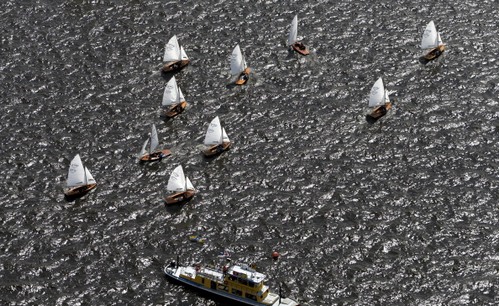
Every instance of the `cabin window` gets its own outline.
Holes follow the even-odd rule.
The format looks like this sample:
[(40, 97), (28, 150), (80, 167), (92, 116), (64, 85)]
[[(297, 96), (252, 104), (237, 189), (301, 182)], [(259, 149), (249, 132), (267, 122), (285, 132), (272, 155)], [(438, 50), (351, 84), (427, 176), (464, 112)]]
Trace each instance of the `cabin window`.
[(236, 294), (237, 295), (242, 296), (242, 291), (238, 290), (234, 288), (232, 290), (232, 294)]
[(203, 277), (199, 278), (201, 279), (201, 283), (204, 284), (204, 278)]
[(239, 279), (239, 283), (243, 284), (244, 285), (248, 285), (248, 282), (247, 281), (243, 279)]
[(256, 301), (257, 299), (257, 297), (256, 296), (252, 294), (247, 293), (245, 294), (246, 298), (248, 298)]
[(219, 283), (218, 288), (218, 289), (226, 291), (228, 291), (228, 290), (227, 286), (223, 285), (220, 285)]

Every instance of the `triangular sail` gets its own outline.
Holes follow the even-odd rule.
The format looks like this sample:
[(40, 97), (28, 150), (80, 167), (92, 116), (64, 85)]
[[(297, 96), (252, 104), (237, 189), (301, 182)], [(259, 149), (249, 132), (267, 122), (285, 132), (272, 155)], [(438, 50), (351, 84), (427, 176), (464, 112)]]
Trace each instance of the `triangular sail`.
[(175, 77), (173, 76), (169, 81), (166, 86), (164, 91), (162, 103), (163, 106), (170, 106), (179, 102), (179, 88), (176, 81)]
[(288, 38), (288, 45), (290, 45), (294, 44), (297, 40), (297, 30), (298, 22), (297, 15), (295, 15), (292, 21)]
[(225, 129), (223, 127), (222, 129), (222, 141), (223, 143), (227, 142), (231, 142), (230, 141), (227, 134), (226, 133)]
[(190, 180), (188, 177), (185, 177), (186, 183), (186, 190), (195, 190), (195, 189)]
[(219, 118), (217, 115), (210, 123), (205, 136), (204, 143), (207, 146), (217, 145), (222, 143), (222, 130)]
[(439, 32), (437, 32), (437, 46), (442, 45), (444, 44), (442, 40)]
[(157, 147), (159, 145), (159, 141), (157, 132), (156, 128), (154, 124), (152, 124), (151, 137), (150, 136), (151, 142), (149, 152), (150, 154), (154, 152), (154, 151)]
[(164, 54), (163, 61), (166, 62), (176, 61), (180, 59), (181, 55), (181, 54), (178, 42), (178, 41), (175, 34), (165, 46), (165, 50)]
[(147, 154), (147, 152), (146, 148), (149, 141), (149, 137), (144, 143), (142, 147), (138, 157), (139, 159), (145, 155)]
[(181, 87), (178, 87), (178, 91), (179, 95), (178, 96), (178, 101), (176, 102), (180, 103), (184, 101), (185, 101), (184, 95), (183, 94), (180, 88)]
[(369, 103), (369, 107), (372, 107), (383, 104), (384, 100), (385, 91), (383, 83), (381, 76), (375, 83), (372, 88), (370, 92)]
[(88, 169), (89, 168), (85, 167), (85, 171), (86, 183), (87, 185), (92, 184), (96, 184), (96, 182), (92, 175)]
[(238, 46), (237, 44), (232, 53), (231, 58), (230, 66), (232, 75), (235, 76), (241, 73), (246, 68), (246, 64), (242, 55), (239, 45)]
[(438, 46), (438, 33), (436, 29), (435, 25), (433, 21), (430, 21), (427, 25), (422, 37), (421, 46), (422, 49), (425, 49), (434, 48)]
[(186, 191), (186, 182), (184, 173), (181, 165), (178, 165), (172, 172), (169, 179), (167, 187), (167, 190), (171, 192), (182, 192)]
[(82, 162), (78, 153), (73, 159), (70, 164), (67, 180), (67, 187), (73, 187), (85, 185), (85, 170)]
[(390, 101), (389, 96), (390, 92), (389, 91), (385, 89), (384, 99), (384, 103), (389, 103)]
[(181, 58), (179, 59), (184, 60), (188, 60), (188, 57), (186, 53), (185, 52), (185, 51), (181, 45), (180, 50), (180, 54)]
[(242, 54), (242, 57), (241, 66), (243, 72), (247, 67), (246, 60), (245, 62), (245, 58)]

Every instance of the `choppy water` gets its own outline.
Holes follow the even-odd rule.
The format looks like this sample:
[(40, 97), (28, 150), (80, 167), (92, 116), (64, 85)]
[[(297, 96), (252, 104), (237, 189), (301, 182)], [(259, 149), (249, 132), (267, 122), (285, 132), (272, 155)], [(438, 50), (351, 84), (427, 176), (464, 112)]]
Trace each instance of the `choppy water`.
[[(85, 305), (212, 305), (216, 303), (166, 281), (161, 269), (179, 254), (185, 262), (211, 262), (221, 250), (228, 248), (237, 260), (256, 264), (261, 271), (269, 270), (273, 289), (283, 282), (283, 292), (306, 305), (490, 305), (498, 303), (499, 245), (498, 217), (499, 135), (499, 82), (497, 2), (493, 1), (331, 1), (184, 1), (5, 1), (0, 2), (1, 46), (0, 88), (2, 94), (1, 131), (2, 145), (0, 227), (0, 300), (2, 304)], [(166, 123), (158, 116), (166, 78), (159, 73), (164, 44), (175, 33), (193, 62), (176, 77), (191, 107), (178, 118)], [(99, 183), (97, 190), (81, 201), (65, 203), (62, 192), (70, 159), (78, 152)], [(364, 121), (369, 90), (380, 75), (389, 90), (396, 90), (396, 108), (380, 123), (370, 127)], [(162, 201), (170, 171), (180, 163), (199, 192), (191, 202), (181, 207), (165, 209)], [(218, 114), (234, 145), (232, 150), (213, 160), (204, 160), (198, 149), (209, 121)], [(421, 66), (418, 62), (420, 36), (429, 20), (434, 20), (449, 50), (439, 65)], [(161, 144), (173, 150), (173, 157), (159, 164), (139, 165), (135, 158), (153, 123), (157, 125)], [(230, 53), (237, 42), (257, 76), (244, 88), (227, 89)], [(315, 53), (307, 59), (288, 54), (284, 43), (293, 14), (299, 14), (299, 34)], [(209, 240), (204, 246), (187, 241), (187, 234), (201, 233)], [(274, 249), (282, 253), (279, 266), (268, 258)]]

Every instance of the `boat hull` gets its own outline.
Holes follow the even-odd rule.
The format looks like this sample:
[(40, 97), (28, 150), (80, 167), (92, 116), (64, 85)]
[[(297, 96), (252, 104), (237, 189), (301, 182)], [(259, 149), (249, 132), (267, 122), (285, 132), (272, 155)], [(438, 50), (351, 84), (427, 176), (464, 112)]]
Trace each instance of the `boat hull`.
[(190, 60), (178, 60), (180, 61), (169, 62), (163, 65), (162, 70), (162, 72), (169, 73), (173, 72), (177, 72), (181, 70), (187, 66), (190, 62)]
[(373, 110), (374, 111), (367, 115), (366, 116), (366, 121), (371, 124), (373, 124), (378, 120), (387, 114), (388, 110), (391, 109), (391, 103), (387, 103), (384, 105), (382, 105)]
[(203, 154), (207, 157), (213, 157), (222, 153), (230, 149), (231, 148), (231, 144), (230, 142), (226, 142), (221, 145), (216, 145), (204, 150), (203, 149)]
[(421, 64), (425, 65), (431, 61), (435, 60), (441, 56), (444, 52), (445, 51), (445, 47), (444, 45), (440, 45), (435, 48), (431, 50), (425, 55), (420, 57), (419, 60)]
[(74, 188), (69, 189), (64, 192), (65, 198), (67, 201), (71, 201), (75, 200), (84, 196), (92, 190), (96, 188), (97, 184), (88, 184), (90, 185), (86, 185)]
[(294, 51), (304, 56), (311, 54), (307, 46), (300, 42), (296, 42), (291, 46)]
[(179, 104), (174, 106), (173, 106), (169, 109), (164, 111), (163, 115), (167, 118), (172, 118), (180, 114), (184, 111), (188, 104), (186, 101), (184, 101)]
[(163, 149), (165, 150), (158, 151), (151, 154), (149, 154), (145, 155), (140, 158), (140, 162), (153, 162), (162, 160), (162, 159), (171, 155), (171, 151), (167, 149)]
[(234, 83), (236, 85), (243, 85), (247, 83), (249, 79), (250, 72), (251, 72), (250, 68), (246, 68), (243, 72), (241, 72)]
[(176, 193), (165, 197), (165, 204), (167, 205), (171, 205), (184, 203), (189, 201), (192, 199), (196, 192), (193, 190), (189, 190), (180, 193)]

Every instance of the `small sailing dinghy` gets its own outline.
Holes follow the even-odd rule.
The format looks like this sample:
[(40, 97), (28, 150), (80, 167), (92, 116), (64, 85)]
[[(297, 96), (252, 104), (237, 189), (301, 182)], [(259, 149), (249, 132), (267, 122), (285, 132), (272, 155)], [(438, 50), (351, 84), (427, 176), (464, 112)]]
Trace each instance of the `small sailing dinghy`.
[(167, 190), (171, 193), (165, 197), (165, 201), (168, 205), (180, 203), (188, 201), (195, 195), (196, 191), (188, 177), (185, 176), (181, 164), (173, 170), (168, 181)]
[(70, 164), (68, 173), (66, 186), (68, 187), (64, 191), (65, 198), (69, 201), (76, 199), (83, 196), (95, 188), (97, 185), (95, 180), (88, 169), (84, 166), (78, 153), (73, 159)]
[(167, 84), (165, 88), (163, 96), (162, 105), (165, 109), (162, 113), (162, 115), (168, 118), (172, 118), (178, 115), (184, 111), (188, 104), (185, 100), (184, 96), (180, 88), (177, 84), (175, 77), (172, 77)]
[(210, 157), (221, 153), (231, 148), (231, 143), (226, 133), (224, 128), (222, 127), (218, 116), (217, 116), (210, 123), (205, 136), (204, 143), (205, 147), (202, 151), (206, 157)]
[(310, 52), (307, 46), (306, 46), (301, 42), (297, 40), (297, 33), (298, 21), (297, 16), (296, 14), (292, 21), (288, 38), (288, 46), (293, 50), (300, 54), (305, 56), (310, 54)]
[(179, 45), (176, 35), (174, 35), (165, 46), (165, 50), (163, 60), (164, 64), (162, 68), (162, 72), (175, 72), (179, 71), (189, 64), (190, 61), (184, 50), (182, 46)]
[[(158, 136), (156, 128), (154, 124), (152, 124), (152, 128), (150, 138), (145, 141), (140, 152), (139, 157), (139, 162), (152, 162), (160, 160), (165, 157), (171, 155), (171, 151), (167, 149), (160, 150), (156, 150), (159, 144)], [(150, 142), (149, 150), (146, 150), (149, 140)]]
[(243, 55), (242, 54), (239, 45), (236, 45), (231, 55), (231, 60), (230, 65), (232, 78), (234, 79), (234, 84), (238, 85), (242, 85), (246, 84), (249, 79), (249, 77), (251, 70), (247, 65)]
[(419, 60), (424, 66), (429, 62), (434, 60), (441, 56), (445, 50), (445, 46), (441, 39), (440, 34), (436, 29), (434, 22), (430, 21), (427, 25), (422, 37), (421, 46), (422, 49), (425, 50), (425, 55), (421, 56)]
[(370, 92), (369, 103), (369, 107), (376, 107), (370, 114), (366, 115), (366, 121), (372, 124), (385, 115), (392, 107), (392, 102), (390, 102), (389, 96), (390, 92), (385, 89), (383, 83), (381, 76), (375, 83), (372, 88)]

